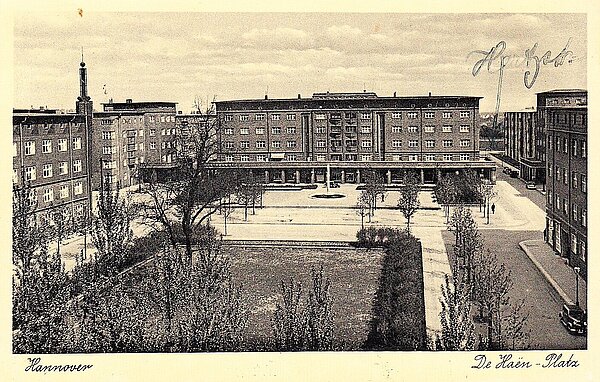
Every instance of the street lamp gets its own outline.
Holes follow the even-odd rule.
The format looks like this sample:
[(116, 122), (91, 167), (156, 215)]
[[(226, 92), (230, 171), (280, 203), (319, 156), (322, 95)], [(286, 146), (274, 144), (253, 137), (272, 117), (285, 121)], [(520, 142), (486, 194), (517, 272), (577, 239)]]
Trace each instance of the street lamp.
[(580, 307), (579, 306), (579, 284), (578, 279), (579, 277), (580, 267), (574, 267), (575, 276), (576, 280), (576, 306)]

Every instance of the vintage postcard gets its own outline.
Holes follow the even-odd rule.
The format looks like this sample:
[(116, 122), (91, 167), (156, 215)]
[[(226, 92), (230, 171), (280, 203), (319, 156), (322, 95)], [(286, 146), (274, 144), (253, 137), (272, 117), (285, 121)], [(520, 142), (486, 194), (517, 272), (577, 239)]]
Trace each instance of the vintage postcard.
[(3, 235), (12, 263), (3, 267), (7, 302), (5, 342), (11, 381), (43, 378), (77, 380), (447, 380), (550, 380), (568, 377), (594, 381), (595, 290), (594, 217), (593, 130), (588, 133), (597, 82), (597, 6), (564, 4), (564, 8), (535, 7), (542, 2), (499, 9), (431, 5), (407, 8), (389, 3), (359, 6), (277, 3), (255, 9), (246, 3), (208, 5), (74, 5), (55, 8), (13, 4), (5, 15), (7, 83), (3, 100), (12, 120), (12, 145), (5, 141), (5, 179)]

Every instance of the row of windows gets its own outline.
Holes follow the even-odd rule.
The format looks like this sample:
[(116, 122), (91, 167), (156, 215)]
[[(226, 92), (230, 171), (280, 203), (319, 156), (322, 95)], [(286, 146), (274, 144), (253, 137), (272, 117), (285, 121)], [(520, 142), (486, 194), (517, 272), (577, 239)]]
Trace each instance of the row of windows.
[[(229, 141), (225, 141), (223, 147), (226, 149), (235, 149), (235, 142)], [(266, 141), (255, 141), (255, 148), (266, 148)], [(250, 141), (240, 141), (240, 148), (245, 149), (250, 148)], [(286, 148), (293, 148), (297, 147), (297, 141), (286, 141)], [(271, 147), (276, 148), (280, 148), (282, 143), (281, 141), (271, 141)]]
[[(24, 144), (24, 155), (35, 155), (36, 151), (36, 141), (25, 141)], [(42, 140), (42, 153), (48, 154), (53, 152), (53, 141), (49, 139), (44, 139), (46, 140)], [(68, 149), (68, 143), (66, 138), (62, 138), (57, 140), (57, 150), (60, 152), (66, 152)], [(82, 141), (81, 137), (72, 137), (72, 150), (80, 150), (81, 148)], [(17, 142), (13, 142), (13, 156), (17, 156)]]
[[(361, 133), (372, 133), (372, 125), (364, 125), (360, 127)], [(325, 134), (328, 129), (324, 126), (315, 126), (315, 133), (320, 134)], [(435, 133), (435, 126), (431, 125), (427, 125), (423, 127), (423, 131), (427, 133)], [(453, 125), (442, 125), (442, 132), (447, 133), (453, 133)], [(391, 129), (392, 133), (403, 133), (403, 127), (401, 126), (393, 125)], [(271, 127), (271, 134), (277, 135), (282, 133), (282, 127)], [(235, 131), (231, 126), (223, 129), (224, 135), (233, 135)], [(408, 126), (407, 132), (412, 133), (419, 133), (419, 126)], [(469, 125), (460, 125), (459, 130), (462, 133), (467, 133), (471, 130)], [(254, 129), (256, 135), (265, 135), (265, 127), (258, 127)], [(346, 126), (345, 131), (349, 133), (357, 133), (357, 126)], [(248, 135), (250, 132), (250, 127), (240, 127), (240, 135)], [(286, 127), (286, 134), (296, 134), (297, 130), (296, 127)]]
[[(427, 111), (422, 113), (425, 119), (435, 119), (437, 111)], [(414, 111), (405, 112), (407, 119), (417, 119), (419, 113)], [(371, 112), (360, 112), (360, 118), (364, 120), (369, 120), (373, 117)], [(449, 119), (453, 117), (453, 111), (441, 111), (441, 117), (445, 119)], [(254, 120), (259, 121), (264, 121), (266, 118), (266, 114), (262, 113), (254, 114)], [(459, 111), (459, 118), (470, 118), (472, 112), (468, 111)], [(315, 113), (315, 120), (326, 120), (328, 115), (324, 113)], [(391, 112), (391, 119), (402, 119), (403, 112)], [(239, 115), (239, 121), (250, 121), (250, 116), (246, 114), (242, 115)], [(273, 121), (277, 121), (281, 120), (281, 114), (271, 114), (271, 118)], [(286, 114), (286, 118), (288, 121), (292, 121), (296, 120), (296, 114)], [(350, 112), (345, 112), (345, 118), (355, 118), (357, 113)], [(225, 115), (225, 121), (233, 121), (233, 115)], [(340, 118), (341, 116), (338, 112), (334, 115), (330, 115), (331, 118)]]
[[(37, 173), (36, 166), (27, 166), (24, 170), (25, 181), (33, 181), (37, 179)], [(42, 178), (50, 178), (54, 176), (54, 171), (53, 164), (42, 164)], [(58, 175), (68, 175), (69, 169), (68, 162), (60, 162), (58, 168), (59, 170)], [(73, 161), (72, 166), (72, 170), (74, 173), (78, 173), (82, 171), (82, 161), (78, 159)], [(17, 183), (18, 175), (18, 170), (13, 168), (13, 181)]]
[[(425, 140), (423, 145), (427, 148), (434, 148), (436, 141), (434, 140)], [(442, 140), (442, 147), (446, 148), (453, 147), (453, 140)], [(460, 147), (469, 147), (471, 143), (470, 139), (460, 139)], [(403, 140), (392, 140), (392, 148), (400, 148), (403, 144)], [(408, 147), (414, 148), (419, 146), (419, 140), (408, 140)]]
[[(55, 201), (55, 192), (53, 188), (45, 188), (42, 192), (43, 200), (45, 203), (49, 203)], [(58, 195), (57, 199), (64, 199), (69, 198), (70, 194), (70, 185), (62, 185), (58, 191)], [(83, 193), (83, 186), (82, 182), (75, 182), (73, 185), (73, 195), (79, 195)], [(37, 190), (33, 189), (30, 195), (30, 201), (33, 205), (37, 200)]]
[[(581, 158), (586, 158), (587, 154), (587, 146), (585, 140), (571, 139), (571, 148), (570, 152), (573, 157), (581, 156)], [(569, 149), (568, 138), (564, 137), (556, 136), (555, 139), (555, 148), (557, 152), (561, 151), (566, 154), (569, 154)], [(548, 136), (548, 147), (551, 152), (553, 149), (553, 141), (552, 136)]]
[[(547, 196), (547, 201), (549, 205), (554, 205), (555, 208), (560, 211), (562, 208), (562, 212), (569, 217), (569, 209), (568, 202), (567, 198), (563, 197), (556, 193), (554, 198), (551, 190), (549, 190)], [(573, 221), (578, 222), (584, 227), (588, 226), (587, 225), (587, 210), (582, 208), (579, 212), (578, 204), (572, 203), (571, 208), (571, 217)]]
[[(576, 172), (577, 171), (572, 171), (571, 176), (571, 188), (575, 189), (579, 188), (582, 192), (587, 193), (587, 178), (585, 174), (581, 174)], [(560, 182), (562, 178), (563, 184), (568, 185), (569, 183), (569, 177), (567, 169), (563, 167), (555, 166), (556, 181)], [(552, 177), (553, 172), (552, 169), (552, 164), (548, 163), (548, 177)]]
[[(455, 156), (448, 154), (441, 155), (430, 154), (426, 154), (422, 156), (415, 154), (411, 154), (407, 155), (392, 155), (392, 161), (418, 161), (422, 158), (423, 161), (432, 161), (441, 160), (450, 162), (456, 160)], [(241, 162), (251, 162), (249, 161), (265, 162), (269, 160), (267, 154), (257, 154), (255, 155), (243, 154), (239, 157)], [(372, 161), (373, 157), (371, 154), (361, 154), (360, 156), (356, 154), (346, 154), (345, 160), (352, 161)], [(315, 154), (315, 161), (327, 161), (327, 154)], [(286, 154), (285, 157), (287, 161), (297, 161), (297, 154)], [(227, 162), (235, 162), (235, 155), (229, 154), (224, 156), (224, 160)], [(470, 154), (460, 154), (458, 157), (460, 161), (470, 161)], [(341, 154), (331, 154), (331, 160), (342, 160)]]

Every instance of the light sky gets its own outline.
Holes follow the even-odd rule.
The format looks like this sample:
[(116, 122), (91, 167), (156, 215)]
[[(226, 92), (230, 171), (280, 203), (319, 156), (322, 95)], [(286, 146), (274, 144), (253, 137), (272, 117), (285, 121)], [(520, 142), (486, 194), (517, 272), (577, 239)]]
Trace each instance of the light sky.
[[(485, 66), (476, 77), (472, 75), (473, 66), (483, 55), (468, 55), (473, 50), (488, 51), (500, 41), (506, 41), (505, 55), (514, 56), (504, 71), (500, 111), (518, 110), (535, 105), (535, 93), (557, 88), (587, 88), (586, 14), (434, 14), (270, 13), (85, 13), (82, 18), (76, 13), (43, 13), (27, 12), (14, 15), (14, 107), (47, 106), (51, 108), (73, 109), (78, 92), (78, 67), (83, 46), (89, 81), (89, 92), (97, 110), (110, 98), (119, 103), (130, 97), (135, 101), (174, 101), (183, 112), (190, 111), (194, 98), (225, 100), (232, 99), (263, 98), (268, 89), (269, 98), (295, 98), (298, 93), (307, 98), (315, 92), (339, 92), (374, 91), (380, 96), (391, 96), (395, 91), (399, 96), (422, 95), (471, 95), (484, 97), (480, 104), (481, 111), (494, 111), (498, 80), (497, 63), (490, 74)], [(549, 49), (553, 59), (566, 45), (572, 53), (561, 66), (542, 65), (536, 81), (529, 90), (524, 86), (525, 52), (538, 42), (536, 53), (539, 58)], [(533, 61), (529, 68), (535, 70)]]

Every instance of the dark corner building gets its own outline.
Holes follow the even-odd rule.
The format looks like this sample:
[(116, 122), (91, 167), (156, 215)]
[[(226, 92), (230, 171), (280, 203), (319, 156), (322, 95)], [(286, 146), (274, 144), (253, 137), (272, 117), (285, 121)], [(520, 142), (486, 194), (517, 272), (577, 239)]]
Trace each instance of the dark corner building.
[(505, 154), (508, 158), (509, 163), (519, 169), (519, 175), (522, 179), (544, 185), (546, 184), (547, 155), (546, 148), (548, 124), (548, 114), (554, 110), (561, 109), (572, 109), (587, 108), (587, 91), (579, 89), (559, 89), (537, 93), (536, 109), (529, 108), (522, 111), (504, 112), (505, 140)]
[[(556, 92), (542, 93), (538, 94), (538, 108), (541, 103), (546, 104), (542, 113), (538, 113), (538, 118), (543, 118), (542, 122), (546, 128), (547, 190), (546, 210), (547, 214), (546, 229), (546, 241), (562, 256), (568, 259), (571, 266), (579, 267), (583, 276), (587, 278), (587, 173), (587, 92), (582, 90), (576, 91), (564, 91), (565, 97), (556, 97)], [(553, 93), (551, 98), (548, 93)]]
[(26, 182), (31, 188), (31, 202), (41, 220), (49, 223), (53, 221), (52, 214), (62, 208), (63, 216), (70, 222), (78, 221), (86, 216), (91, 205), (89, 159), (91, 155), (90, 134), (93, 105), (87, 93), (87, 76), (85, 63), (81, 61), (79, 73), (80, 94), (76, 102), (76, 112), (72, 113), (41, 107), (37, 109), (13, 109), (13, 187), (22, 187)]
[(327, 166), (331, 171), (331, 179), (340, 182), (361, 183), (361, 173), (368, 169), (380, 172), (389, 184), (399, 182), (404, 170), (417, 170), (422, 184), (435, 183), (441, 174), (466, 169), (476, 170), (483, 178), (495, 181), (495, 166), (492, 162), (481, 159), (479, 151), (479, 97), (463, 96), (441, 96), (381, 97), (372, 92), (354, 93), (327, 93), (314, 93), (311, 98), (269, 99), (234, 100), (216, 102), (217, 117), (220, 123), (219, 136), (222, 152), (214, 166), (247, 169), (264, 178), (265, 183), (312, 183), (324, 181)]

